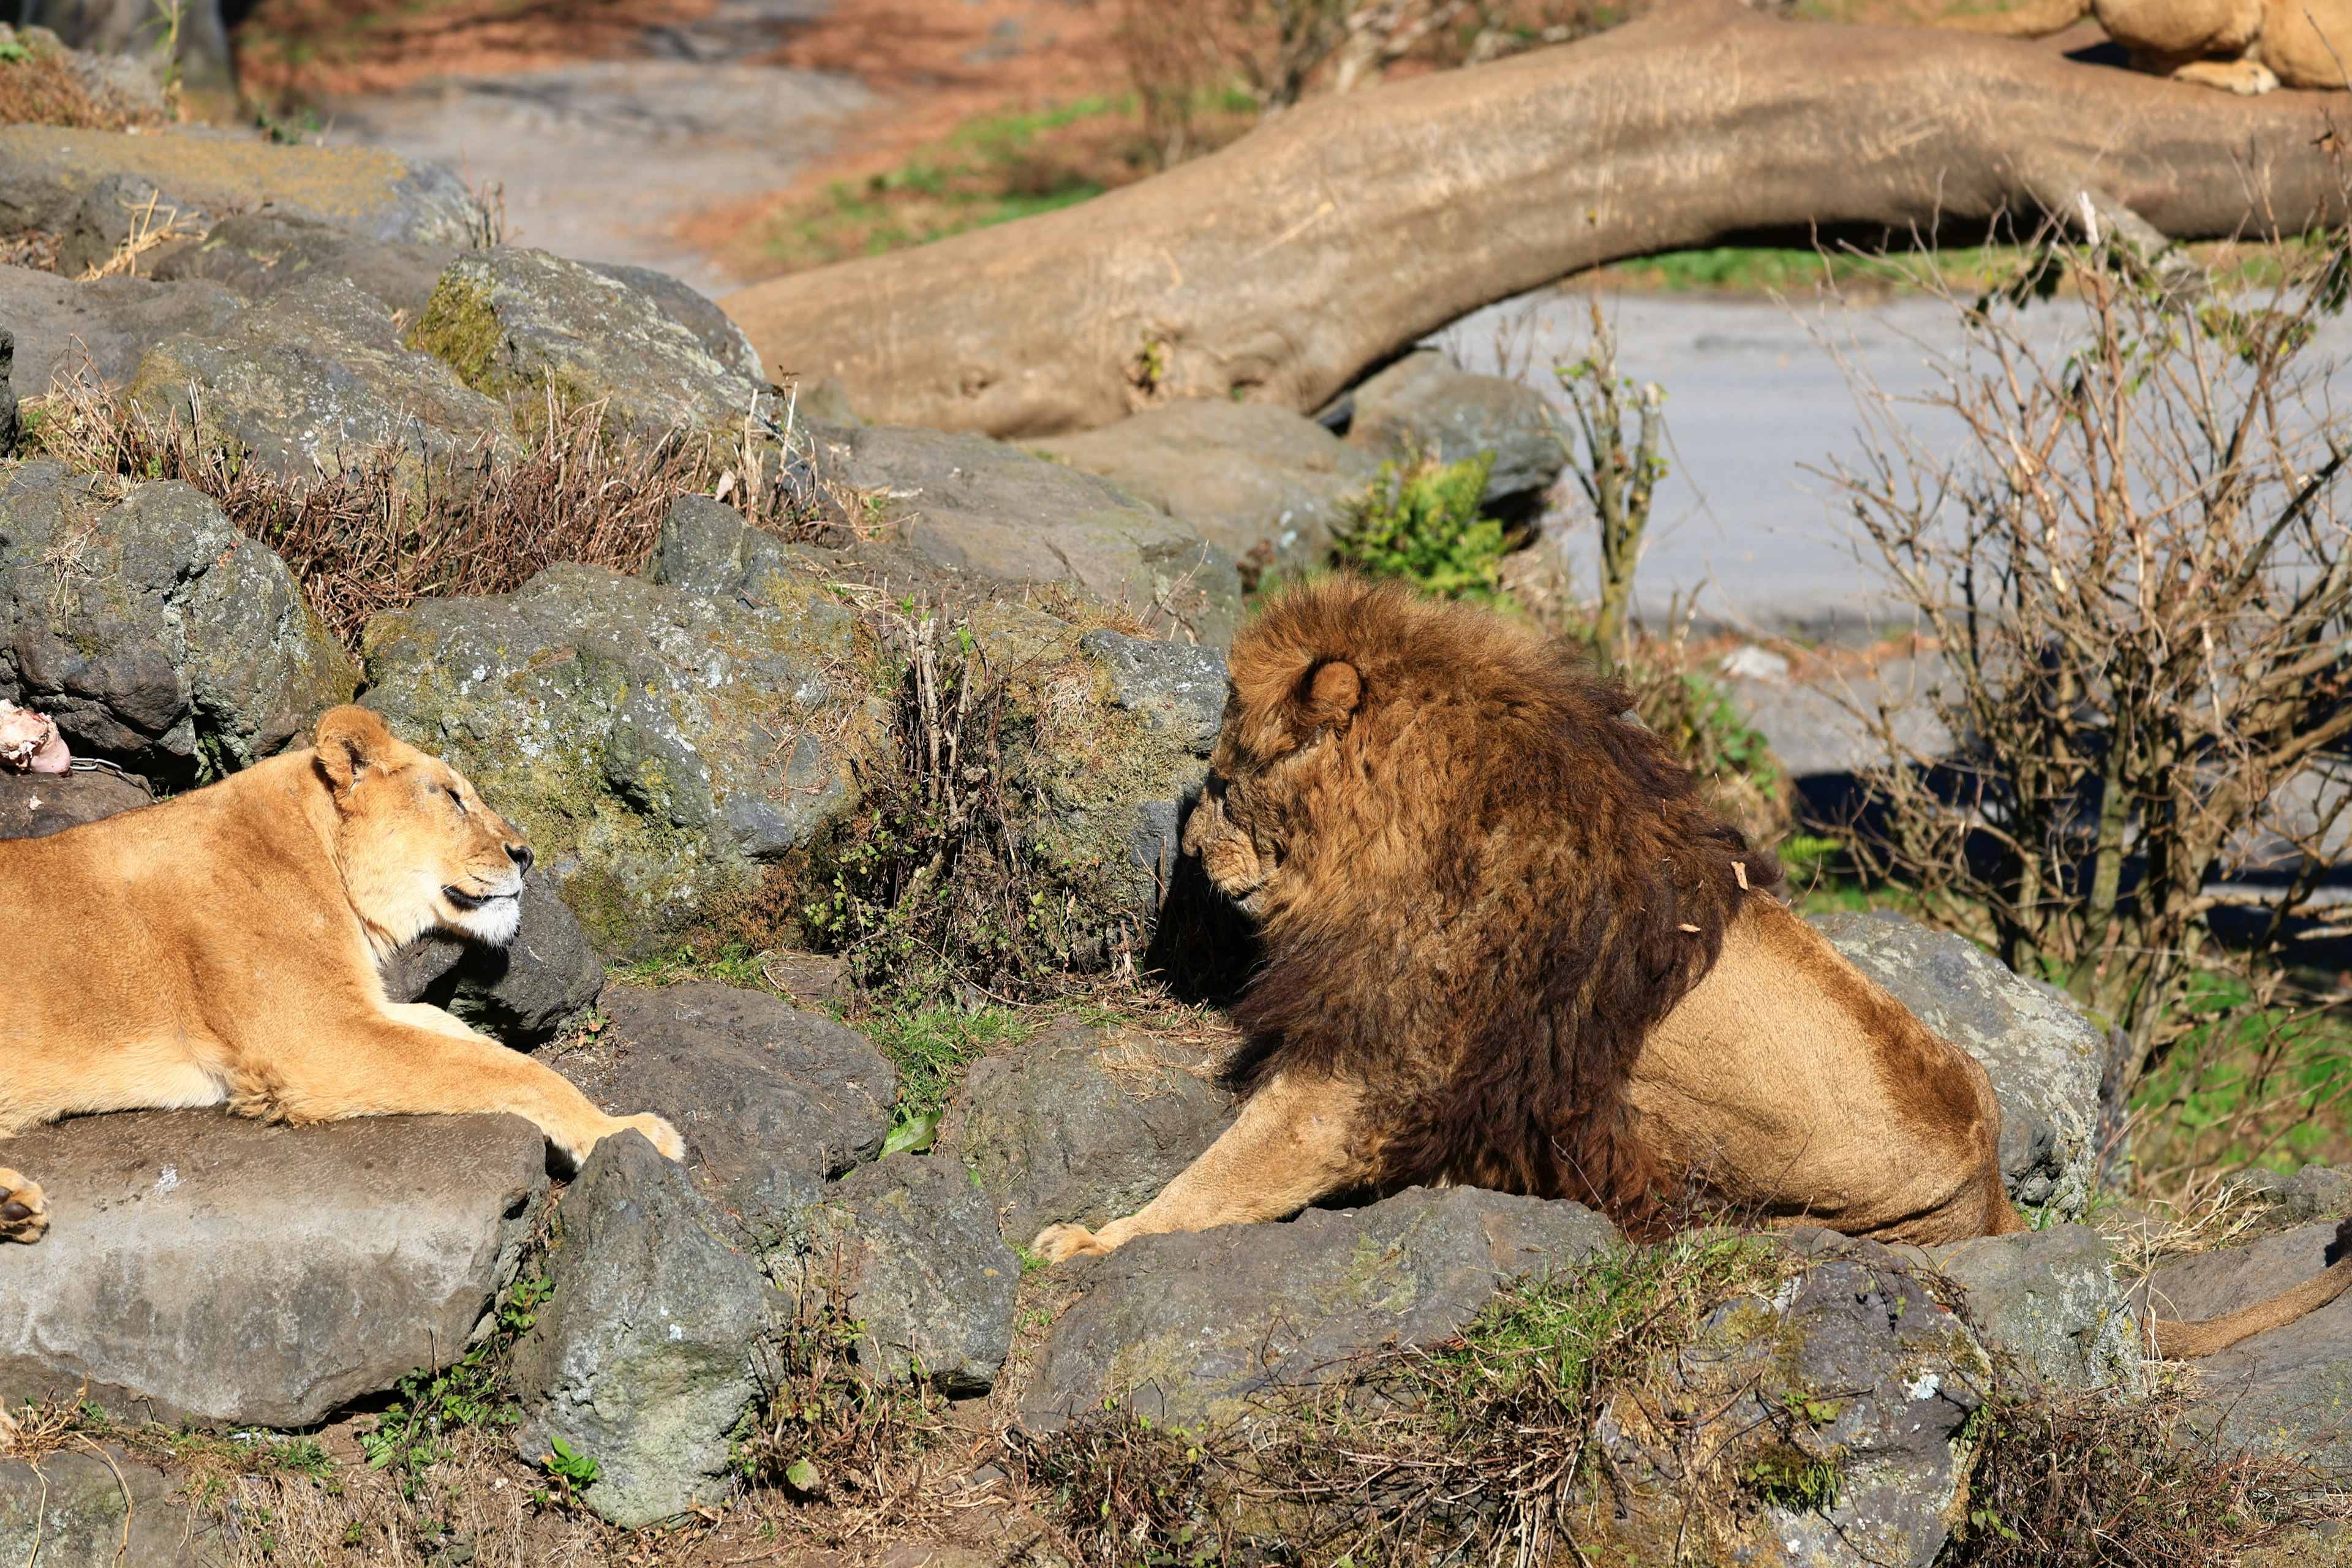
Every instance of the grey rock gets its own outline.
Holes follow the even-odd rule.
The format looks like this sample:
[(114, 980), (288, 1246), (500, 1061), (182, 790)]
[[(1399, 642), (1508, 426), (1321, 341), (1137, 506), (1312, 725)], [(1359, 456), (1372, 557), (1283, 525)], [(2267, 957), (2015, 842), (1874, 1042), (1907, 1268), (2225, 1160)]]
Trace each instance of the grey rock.
[(625, 427), (648, 435), (674, 428), (739, 429), (753, 405), (765, 406), (764, 383), (724, 363), (656, 297), (607, 273), (534, 249), (499, 247), (462, 255), (444, 274), (410, 338), (417, 346), (441, 355), (477, 390), (498, 396), (535, 396), (550, 386), (578, 403), (607, 399), (609, 417)]
[(1137, 1237), (1109, 1255), (1058, 1266), (1051, 1283), (1080, 1293), (1047, 1331), (1020, 1405), (1021, 1420), (1034, 1430), (1050, 1430), (1116, 1396), (1154, 1424), (1191, 1427), (1245, 1419), (1255, 1394), (1326, 1376), (1342, 1358), (1387, 1344), (1426, 1344), (1460, 1330), (1508, 1279), (1572, 1267), (1617, 1239), (1609, 1222), (1580, 1205), (1458, 1187), (1410, 1190), (1360, 1210), (1310, 1210), (1291, 1222)]
[(163, 284), (147, 279), (116, 276), (82, 283), (43, 270), (0, 265), (0, 321), (16, 335), (17, 362), (13, 379), (19, 393), (32, 396), (76, 384), (118, 388), (129, 384), (145, 353), (157, 343), (180, 332), (215, 334), (245, 308), (245, 301), (213, 281), (193, 279)]
[(517, 1450), (529, 1461), (548, 1454), (557, 1437), (599, 1466), (584, 1499), (604, 1519), (634, 1529), (722, 1500), (728, 1491), (728, 1437), (756, 1391), (754, 1347), (766, 1328), (773, 1292), (757, 1265), (726, 1240), (718, 1217), (677, 1168), (634, 1130), (601, 1140), (562, 1201), (547, 1268), (554, 1293), (513, 1352), (513, 1377), (527, 1419), (517, 1436)]
[(646, 574), (650, 582), (705, 595), (730, 596), (743, 593), (762, 598), (761, 584), (789, 572), (782, 540), (747, 523), (740, 513), (710, 497), (690, 494), (678, 496), (667, 514)]
[[(2200, 1400), (2192, 1418), (2229, 1447), (2257, 1447), (2312, 1462), (2325, 1473), (2352, 1464), (2352, 1294), (2347, 1294), (2285, 1326), (2263, 1332), (2196, 1363)], [(2311, 1279), (2337, 1259), (2334, 1247), (2336, 1221), (2323, 1220), (2238, 1247), (2196, 1255), (2156, 1270), (2135, 1299), (2152, 1316), (2196, 1322), (2238, 1310)]]
[(110, 507), (100, 481), (68, 479), (54, 462), (24, 464), (0, 480), (0, 695), (51, 714), (76, 754), (104, 757), (152, 777), (182, 783), (242, 767), (283, 747), (325, 709), (349, 700), (357, 679), (352, 663), (307, 605), (289, 571), (275, 553), (238, 532), (210, 498), (177, 480), (140, 485)]
[(160, 281), (207, 279), (247, 300), (257, 301), (311, 277), (339, 277), (393, 311), (404, 311), (412, 319), (422, 310), (442, 273), (459, 254), (453, 246), (374, 240), (319, 221), (272, 211), (232, 215), (213, 226), (199, 242), (181, 247), (156, 262), (149, 275)]
[(1111, 697), (1118, 707), (1142, 716), (1152, 727), (1180, 739), (1195, 756), (1207, 758), (1222, 724), (1229, 681), (1226, 659), (1222, 649), (1165, 642), (1144, 642), (1108, 629), (1097, 629), (1080, 637), (1080, 648), (1097, 659), (1108, 672)]
[(1565, 453), (1547, 400), (1532, 390), (1508, 379), (1463, 373), (1440, 351), (1422, 349), (1403, 357), (1355, 388), (1347, 443), (1384, 460), (1403, 460), (1415, 452), (1428, 452), (1451, 464), (1493, 450), (1496, 458), (1483, 499), (1489, 502), (1549, 489), (1565, 467)]
[(623, 264), (588, 262), (583, 264), (591, 270), (622, 283), (646, 296), (668, 317), (693, 334), (709, 354), (727, 370), (754, 384), (766, 384), (767, 377), (758, 353), (742, 331), (713, 301), (674, 277), (646, 268)]
[(168, 194), (141, 174), (118, 172), (102, 176), (91, 186), (61, 237), (57, 257), (59, 273), (75, 278), (108, 266), (124, 246), (137, 237), (168, 233), (198, 237), (212, 227), (213, 217), (193, 203)]
[(1183, 1054), (1164, 1037), (1096, 1029), (1066, 1023), (1019, 1049), (987, 1056), (971, 1068), (940, 1127), (939, 1148), (952, 1152), (988, 1199), (1003, 1237), (1024, 1247), (1051, 1223), (1077, 1222), (1093, 1228), (1139, 1209), (1222, 1133), (1234, 1117), (1234, 1101), (1213, 1082), (1213, 1063)]
[(881, 719), (853, 683), (830, 673), (853, 654), (851, 614), (806, 582), (769, 577), (760, 597), (703, 595), (591, 566), (554, 565), (508, 596), (423, 601), (374, 617), (362, 634), (371, 705), (405, 739), (444, 757), (530, 835), (543, 867), (602, 952), (642, 957), (717, 897), (756, 881), (763, 866), (803, 846), (856, 800), (851, 763), (879, 740)]
[(2231, 1178), (2231, 1184), (2285, 1211), (2294, 1218), (2338, 1217), (2352, 1210), (2352, 1173), (2308, 1163), (2289, 1176), (2260, 1168), (2250, 1169)]
[(152, 794), (131, 778), (102, 771), (54, 775), (26, 775), (0, 773), (0, 839), (41, 837), (152, 803)]
[(29, 125), (0, 126), (0, 235), (37, 230), (63, 233), (94, 185), (112, 174), (136, 175), (212, 214), (270, 209), (323, 221), (374, 240), (463, 247), (480, 233), (483, 216), (462, 183), (447, 170), (377, 147), (280, 146), (259, 141), (171, 132), (133, 134)]
[[(1611, 1397), (1594, 1425), (1594, 1437), (1607, 1461), (1615, 1509), (1597, 1510), (1594, 1555), (1631, 1561), (1734, 1561), (1793, 1568), (1927, 1568), (1943, 1548), (1964, 1504), (1974, 1448), (1966, 1430), (1992, 1389), (1992, 1365), (1963, 1325), (1884, 1249), (1848, 1242), (1769, 1296), (1738, 1296), (1714, 1310), (1696, 1340), (1680, 1352), (1664, 1388)], [(1769, 1458), (1780, 1468), (1816, 1466), (1836, 1477), (1834, 1498), (1824, 1509), (1743, 1484)], [(1682, 1476), (1692, 1454), (1707, 1455), (1709, 1476), (1726, 1478), (1747, 1507), (1695, 1510)]]
[(235, 1561), (234, 1549), (219, 1537), (218, 1529), (174, 1497), (179, 1486), (171, 1475), (110, 1443), (101, 1453), (76, 1447), (51, 1452), (36, 1461), (0, 1459), (0, 1558), (11, 1563), (115, 1568), (196, 1568)]
[(403, 948), (383, 965), (386, 996), (396, 1002), (424, 1001), (444, 1007), (477, 1028), (511, 1045), (528, 1048), (562, 1031), (596, 1002), (604, 988), (604, 970), (580, 924), (543, 877), (525, 879), (515, 938), (503, 949), (473, 942), (448, 932), (432, 932)]
[(1331, 527), (1367, 489), (1379, 467), (1379, 458), (1339, 440), (1318, 423), (1278, 405), (1195, 399), (1141, 413), (1095, 431), (1035, 441), (1034, 447), (1087, 472), (1103, 475), (1192, 527), (1237, 561), (1300, 567), (1320, 564), (1329, 544)]
[(1927, 1027), (1966, 1050), (1986, 1068), (2002, 1109), (2000, 1162), (2011, 1201), (2058, 1221), (2079, 1218), (2091, 1194), (2099, 1153), (2095, 1142), (2105, 1041), (2068, 1000), (2050, 989), (2026, 982), (1961, 937), (1930, 931), (1891, 910), (1816, 916), (1811, 921), (1861, 972), (1908, 1007)]
[(825, 1192), (824, 1221), (817, 1227), (805, 1265), (827, 1289), (845, 1292), (849, 1312), (864, 1326), (857, 1353), (862, 1371), (878, 1382), (917, 1378), (956, 1398), (990, 1392), (1010, 1352), (1022, 1262), (998, 1232), (990, 1202), (961, 1164), (950, 1159), (900, 1153), (856, 1169)]
[(2036, 1231), (1984, 1238), (1921, 1250), (1930, 1263), (1967, 1289), (1969, 1312), (1988, 1350), (2007, 1353), (2026, 1376), (2046, 1387), (2069, 1391), (2113, 1389), (2137, 1393), (2142, 1384), (2139, 1329), (2125, 1292), (2116, 1280), (2107, 1240), (2096, 1231), (2068, 1223)]
[(304, 1426), (357, 1396), (387, 1389), (415, 1367), (446, 1363), (467, 1342), (497, 1289), (510, 1278), (547, 1186), (544, 1138), (529, 1121), (503, 1115), (363, 1118), (300, 1127), (264, 1124), (214, 1110), (94, 1115), (34, 1130), (0, 1143), (11, 1166), (36, 1175), (49, 1196), (51, 1225), (39, 1244), (0, 1248), (0, 1398), (11, 1405), (80, 1389), (121, 1415), (239, 1426)]
[(866, 426), (854, 428), (818, 426), (827, 476), (849, 489), (872, 495), (915, 553), (940, 566), (1007, 583), (1066, 584), (1163, 627), (1172, 619), (1201, 643), (1226, 646), (1239, 624), (1241, 588), (1233, 559), (1190, 525), (1159, 511), (1112, 482), (981, 437), (901, 426)]
[(602, 1000), (607, 1021), (591, 1046), (555, 1056), (550, 1062), (600, 1105), (665, 1115), (687, 1140), (692, 1181), (739, 1238), (763, 1246), (803, 1234), (803, 1212), (823, 1196), (826, 1181), (877, 1156), (891, 1124), (898, 1074), (862, 1036), (820, 1015), (797, 1010), (768, 994), (693, 983), (655, 990), (613, 986)]
[(18, 396), (13, 384), (16, 352), (16, 342), (13, 333), (0, 326), (0, 461), (14, 458), (20, 436), (21, 425)]
[(411, 464), (422, 459), (469, 468), (512, 437), (512, 425), (504, 408), (462, 384), (446, 364), (403, 346), (389, 309), (341, 277), (321, 274), (296, 282), (234, 318), (215, 334), (181, 333), (158, 343), (144, 358), (129, 392), (133, 403), (197, 427), (210, 439), (240, 445), (264, 464), (289, 479), (342, 472), (390, 447)]

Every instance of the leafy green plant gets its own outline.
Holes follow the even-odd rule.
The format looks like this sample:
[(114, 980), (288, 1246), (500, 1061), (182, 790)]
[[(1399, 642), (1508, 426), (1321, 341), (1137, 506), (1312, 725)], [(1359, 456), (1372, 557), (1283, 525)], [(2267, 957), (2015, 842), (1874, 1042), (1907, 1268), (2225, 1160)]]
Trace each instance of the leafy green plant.
[(0, 63), (16, 64), (29, 62), (33, 58), (32, 51), (22, 43), (12, 38), (0, 41)]
[(446, 1457), (446, 1436), (458, 1429), (487, 1425), (509, 1425), (520, 1415), (506, 1398), (495, 1358), (500, 1343), (493, 1337), (446, 1368), (422, 1368), (403, 1377), (395, 1386), (396, 1397), (378, 1417), (373, 1428), (358, 1436), (371, 1469), (396, 1468), (411, 1477)]
[(552, 1436), (550, 1441), (551, 1451), (541, 1460), (544, 1468), (569, 1488), (576, 1489), (593, 1484), (599, 1477), (598, 1462), (592, 1457), (574, 1451), (562, 1436)]
[(1591, 644), (1605, 668), (1619, 662), (1633, 598), (1633, 581), (1655, 488), (1669, 471), (1658, 450), (1663, 437), (1664, 389), (1655, 383), (1639, 384), (1617, 373), (1615, 335), (1596, 296), (1591, 304), (1591, 350), (1584, 358), (1554, 371), (1575, 419), (1574, 439), (1562, 437), (1570, 468), (1592, 507), (1598, 537), (1601, 582)]
[(1498, 593), (1498, 564), (1509, 543), (1502, 523), (1479, 515), (1479, 505), (1496, 458), (1491, 451), (1450, 465), (1426, 454), (1407, 463), (1385, 462), (1371, 486), (1333, 529), (1332, 563), (1371, 577), (1401, 579), (1434, 596), (1491, 602)]

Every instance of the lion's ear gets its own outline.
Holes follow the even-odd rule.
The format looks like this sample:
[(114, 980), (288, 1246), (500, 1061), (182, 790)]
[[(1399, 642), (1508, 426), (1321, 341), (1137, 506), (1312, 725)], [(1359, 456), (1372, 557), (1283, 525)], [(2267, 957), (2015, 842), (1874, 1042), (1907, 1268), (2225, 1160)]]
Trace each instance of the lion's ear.
[(1298, 701), (1298, 726), (1303, 732), (1326, 727), (1344, 732), (1361, 700), (1362, 681), (1358, 670), (1346, 661), (1335, 659), (1318, 664), (1305, 682)]
[(360, 706), (349, 705), (332, 710), (319, 720), (314, 745), (317, 763), (338, 797), (348, 792), (366, 768), (386, 766), (396, 742), (379, 714)]

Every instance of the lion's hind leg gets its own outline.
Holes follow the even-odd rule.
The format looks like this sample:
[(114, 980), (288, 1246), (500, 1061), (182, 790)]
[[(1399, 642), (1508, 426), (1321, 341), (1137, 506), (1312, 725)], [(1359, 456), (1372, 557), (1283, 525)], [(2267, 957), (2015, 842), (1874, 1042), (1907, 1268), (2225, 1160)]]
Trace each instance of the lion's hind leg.
[(1356, 1124), (1360, 1091), (1351, 1084), (1333, 1079), (1303, 1080), (1279, 1073), (1252, 1096), (1236, 1121), (1139, 1214), (1113, 1221), (1096, 1233), (1072, 1223), (1047, 1226), (1035, 1239), (1032, 1249), (1053, 1262), (1108, 1252), (1137, 1236), (1266, 1221), (1285, 1217), (1320, 1197), (1357, 1185), (1370, 1173)]
[(45, 1196), (40, 1187), (14, 1169), (0, 1168), (0, 1240), (33, 1244), (40, 1239), (49, 1224)]

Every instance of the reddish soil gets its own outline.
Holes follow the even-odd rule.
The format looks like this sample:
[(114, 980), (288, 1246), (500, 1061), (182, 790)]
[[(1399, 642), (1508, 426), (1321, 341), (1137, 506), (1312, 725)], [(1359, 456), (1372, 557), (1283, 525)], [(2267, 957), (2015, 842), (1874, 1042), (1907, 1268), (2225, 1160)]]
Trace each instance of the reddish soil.
[(439, 77), (501, 75), (591, 58), (614, 58), (639, 52), (649, 27), (693, 20), (713, 10), (714, 0), (263, 0), (238, 24), (234, 36), (240, 87), (249, 100), (278, 105), (310, 103), (329, 96), (392, 90)]

